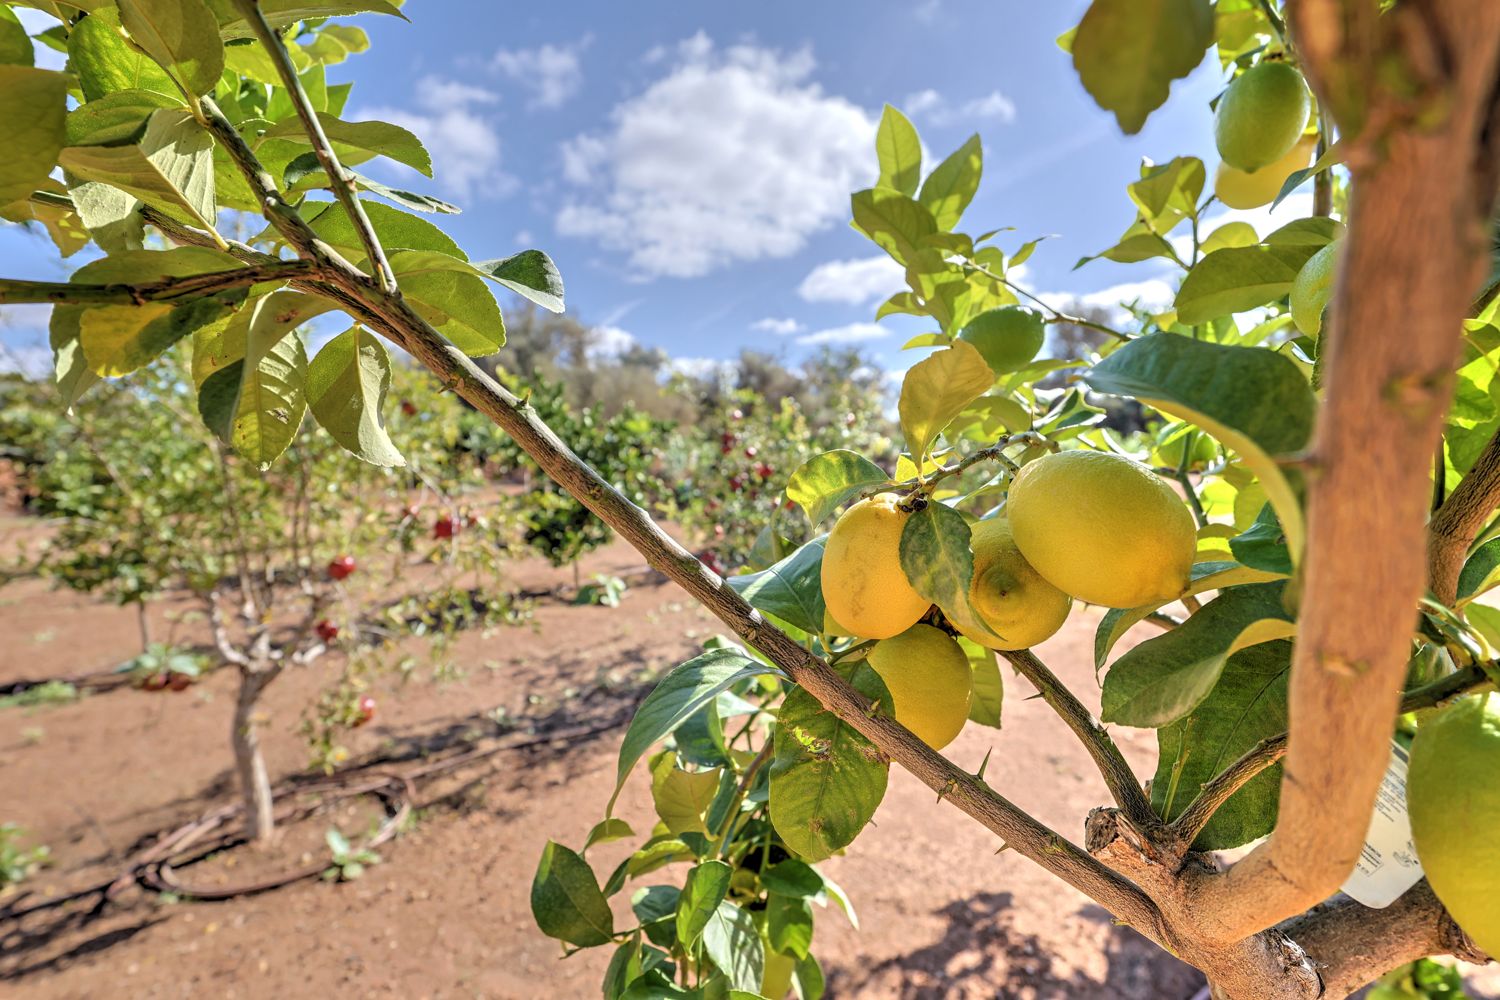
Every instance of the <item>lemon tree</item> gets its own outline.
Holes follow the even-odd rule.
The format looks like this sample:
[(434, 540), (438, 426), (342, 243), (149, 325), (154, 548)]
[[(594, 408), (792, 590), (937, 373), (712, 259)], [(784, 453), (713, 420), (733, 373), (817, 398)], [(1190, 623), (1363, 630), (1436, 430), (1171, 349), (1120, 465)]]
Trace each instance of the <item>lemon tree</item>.
[[(1296, 1000), (1346, 995), (1401, 964), (1383, 988), (1406, 989), (1432, 954), (1484, 961), (1493, 943), (1493, 691), (1500, 623), (1485, 594), (1500, 578), (1494, 511), (1500, 500), (1500, 328), (1491, 234), (1500, 147), (1492, 97), (1500, 88), (1500, 6), (1485, 0), (1094, 0), (1059, 43), (1087, 95), (1134, 134), (1192, 72), (1216, 78), (1223, 92), (1194, 107), (1222, 162), (1160, 148), (1122, 183), (1120, 238), (1078, 265), (1172, 268), (1175, 301), (1114, 324), (1073, 316), (1018, 283), (1018, 268), (1053, 245), (964, 219), (980, 188), (987, 153), (977, 135), (936, 161), (901, 111), (886, 107), (876, 132), (871, 186), (851, 194), (850, 221), (906, 278), (875, 315), (921, 317), (897, 405), (903, 450), (894, 462), (834, 449), (767, 479), (801, 510), (766, 570), (721, 580), (555, 435), (532, 405), (469, 360), (505, 349), (498, 290), (561, 311), (563, 280), (539, 249), (459, 245), (442, 231), (446, 202), (372, 181), (356, 168), (381, 156), (431, 176), (421, 138), (394, 124), (345, 120), (349, 90), (326, 75), (369, 43), (351, 18), (402, 15), (385, 0), (94, 0), (35, 4), (58, 21), (36, 39), (0, 15), (0, 217), (45, 229), (64, 256), (94, 248), (66, 283), (0, 279), (0, 303), (49, 303), (59, 408), (191, 344), (195, 406), (207, 430), (255, 467), (271, 467), (308, 420), (371, 465), (394, 469), (405, 457), (385, 429), (385, 377), (393, 344), (511, 437), (538, 467), (733, 631), (663, 676), (621, 739), (615, 791), (595, 825), (563, 828), (542, 854), (530, 892), (539, 930), (569, 949), (599, 948), (605, 998), (823, 996), (814, 929), (832, 905), (854, 920), (850, 898), (817, 866), (854, 843), (878, 812), (894, 762), (1004, 842), (1207, 976), (1218, 998)], [(1109, 796), (1074, 840), (1025, 814), (985, 777), (984, 752), (1026, 735), (1001, 730), (1003, 658), (1084, 745)], [(1376, 905), (1354, 873), (1380, 796), (1410, 803), (1418, 857), (1432, 875)], [(1045, 664), (1046, 639), (1069, 609), (1095, 623), (1100, 691), (1075, 693)], [(1116, 747), (1109, 726), (1155, 730), (1158, 760), (1148, 783)], [(1386, 774), (1401, 711), (1417, 733), (1408, 794), (1392, 792)], [(350, 331), (309, 357), (293, 330), (318, 314), (343, 314)], [(648, 794), (660, 821), (639, 835), (611, 813), (619, 796)], [(1051, 325), (1090, 328), (1096, 345), (1056, 358), (1045, 349)], [(1222, 213), (1278, 201), (1308, 210), (1275, 226)], [(1106, 419), (1111, 397), (1139, 405), (1147, 431), (1121, 435)], [(596, 871), (588, 850), (623, 837), (639, 845), (611, 872)], [(35, 43), (67, 52), (65, 71), (35, 68)], [(215, 228), (224, 212), (248, 213), (247, 242)], [(1248, 847), (1232, 864), (1207, 852)]]

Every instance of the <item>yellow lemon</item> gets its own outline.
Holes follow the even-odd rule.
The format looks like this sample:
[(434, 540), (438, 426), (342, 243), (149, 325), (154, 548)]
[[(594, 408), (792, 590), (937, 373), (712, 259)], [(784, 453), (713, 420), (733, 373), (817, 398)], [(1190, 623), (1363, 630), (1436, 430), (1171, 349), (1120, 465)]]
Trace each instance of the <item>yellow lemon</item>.
[(1163, 479), (1144, 466), (1113, 454), (1089, 451), (1069, 451), (1049, 455), (1023, 466), (1010, 487), (1007, 514), (1018, 549), (1039, 574), (1058, 589), (1088, 603), (1125, 608), (1168, 601), (1181, 595), (1187, 586), (1196, 549), (1196, 528), (1184, 502)]
[(1300, 332), (1309, 336), (1318, 336), (1321, 329), (1324, 308), (1332, 294), (1338, 254), (1340, 243), (1334, 242), (1322, 248), (1307, 261), (1294, 280), (1289, 297), (1291, 315), (1294, 323)]
[(900, 566), (900, 537), (909, 514), (898, 506), (899, 496), (885, 493), (854, 504), (841, 516), (828, 536), (821, 566), (821, 585), (829, 618), (858, 637), (884, 639), (899, 634), (917, 622), (931, 605), (914, 590)]
[(1215, 195), (1228, 207), (1245, 210), (1268, 205), (1275, 199), (1292, 173), (1310, 166), (1317, 144), (1317, 137), (1309, 135), (1298, 141), (1289, 152), (1271, 164), (1253, 172), (1243, 171), (1222, 162), (1217, 166), (1214, 182)]
[(917, 624), (894, 637), (877, 642), (868, 655), (868, 663), (880, 676), (891, 695), (896, 719), (934, 749), (941, 750), (957, 736), (968, 717), (972, 692), (972, 673), (967, 657), (956, 641), (941, 630), (927, 624)]
[(973, 610), (996, 635), (988, 635), (975, 630), (961, 630), (972, 640), (996, 650), (1017, 650), (1039, 644), (1057, 632), (1069, 614), (1072, 599), (1044, 579), (1024, 558), (1015, 544), (1009, 522), (1003, 518), (993, 518), (974, 525), (972, 532), (974, 572), (969, 594)]
[(1301, 73), (1286, 62), (1264, 62), (1241, 74), (1227, 88), (1217, 107), (1215, 118), (1215, 138), (1220, 157), (1231, 166), (1244, 171), (1255, 171), (1274, 163), (1292, 149), (1306, 126), (1311, 110), (1310, 94)]
[(1414, 844), (1430, 885), (1456, 922), (1487, 954), (1500, 954), (1500, 837), (1500, 781), (1500, 694), (1488, 693), (1459, 700), (1419, 727), (1411, 749), (1407, 794)]

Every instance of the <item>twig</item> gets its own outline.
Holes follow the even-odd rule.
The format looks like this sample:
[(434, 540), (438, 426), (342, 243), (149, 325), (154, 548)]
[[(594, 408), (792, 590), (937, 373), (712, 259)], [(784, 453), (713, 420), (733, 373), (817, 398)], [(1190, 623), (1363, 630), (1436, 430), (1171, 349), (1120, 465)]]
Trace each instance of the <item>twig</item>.
[(152, 302), (168, 302), (202, 297), (266, 282), (284, 281), (312, 275), (315, 268), (311, 261), (286, 261), (186, 276), (165, 278), (158, 281), (135, 285), (118, 283), (96, 284), (0, 279), (0, 306), (27, 303), (91, 305), (141, 305)]
[[(1286, 752), (1288, 735), (1284, 733), (1262, 740), (1203, 786), (1198, 796), (1169, 826), (1185, 847), (1193, 842), (1215, 813), (1237, 791), (1262, 772), (1282, 759)], [(1489, 678), (1481, 666), (1470, 666), (1406, 693), (1399, 709), (1404, 713), (1437, 706), (1486, 684)]]
[(1000, 651), (1004, 657), (1034, 686), (1080, 740), (1096, 764), (1114, 801), (1131, 821), (1147, 829), (1156, 824), (1156, 815), (1135, 775), (1107, 731), (1049, 668), (1029, 650)]
[(395, 277), (378, 237), (357, 195), (352, 178), (341, 164), (303, 87), (283, 41), (263, 15), (257, 0), (236, 0), (236, 6), (241, 10), (274, 64), (295, 109), (312, 144), (313, 150), (329, 179), (330, 187), (348, 214), (363, 244), (382, 289), (389, 293), (395, 292), (397, 288)]
[[(1475, 463), (1431, 518), (1428, 533), (1428, 564), (1433, 593), (1440, 601), (1450, 604), (1456, 599), (1458, 581), (1468, 549), (1500, 501), (1500, 432), (1491, 437)], [(1438, 481), (1442, 479), (1443, 468), (1439, 465), (1436, 469)], [(1437, 460), (1441, 462), (1442, 454), (1440, 441)]]
[(964, 264), (979, 273), (1001, 283), (1014, 292), (1025, 297), (1035, 303), (1051, 315), (1049, 322), (1073, 325), (1093, 329), (1111, 336), (1123, 342), (1127, 342), (1133, 339), (1130, 335), (1118, 331), (1102, 323), (1065, 313), (1004, 276), (995, 273), (971, 259), (965, 258)]

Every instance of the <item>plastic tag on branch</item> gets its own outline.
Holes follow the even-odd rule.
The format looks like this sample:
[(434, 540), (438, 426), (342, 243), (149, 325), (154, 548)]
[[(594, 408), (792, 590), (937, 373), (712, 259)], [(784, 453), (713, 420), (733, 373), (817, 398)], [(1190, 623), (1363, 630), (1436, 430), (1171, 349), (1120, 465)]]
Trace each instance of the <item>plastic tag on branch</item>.
[(1386, 908), (1424, 876), (1413, 842), (1406, 797), (1408, 753), (1405, 747), (1393, 740), (1391, 758), (1381, 785), (1362, 853), (1354, 871), (1342, 887), (1342, 891), (1363, 905), (1373, 908)]

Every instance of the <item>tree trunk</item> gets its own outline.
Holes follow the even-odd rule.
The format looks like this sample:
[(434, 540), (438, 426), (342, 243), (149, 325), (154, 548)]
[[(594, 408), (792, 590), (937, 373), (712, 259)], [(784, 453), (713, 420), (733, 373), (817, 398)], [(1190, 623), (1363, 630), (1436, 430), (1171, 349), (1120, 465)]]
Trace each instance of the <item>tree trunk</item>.
[(137, 617), (142, 653), (148, 651), (152, 639), (147, 605), (144, 599), (136, 600)]
[(249, 841), (261, 843), (268, 841), (274, 832), (273, 804), (268, 776), (253, 718), (253, 714), (261, 693), (275, 675), (241, 667), (241, 682), (236, 701), (231, 736), (245, 816), (245, 836)]

